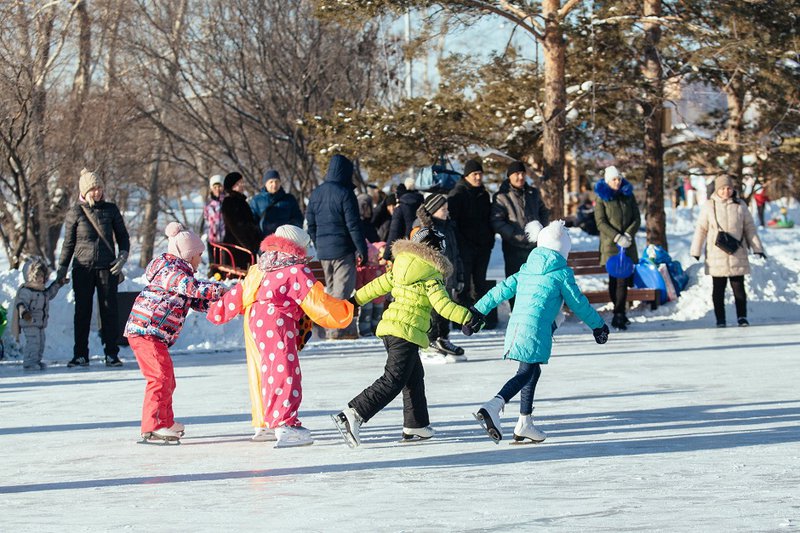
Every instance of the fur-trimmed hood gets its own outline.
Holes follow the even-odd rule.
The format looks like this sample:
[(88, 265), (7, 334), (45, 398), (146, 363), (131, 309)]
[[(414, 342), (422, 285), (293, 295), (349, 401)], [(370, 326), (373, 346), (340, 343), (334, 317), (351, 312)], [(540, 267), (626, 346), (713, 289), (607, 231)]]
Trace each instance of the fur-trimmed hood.
[(453, 267), (449, 260), (442, 254), (421, 243), (413, 242), (407, 239), (399, 239), (392, 244), (392, 253), (395, 259), (392, 269), (393, 275), (398, 282), (405, 285), (409, 285), (425, 279), (438, 278), (447, 279), (452, 273)]
[(623, 178), (619, 190), (615, 190), (610, 187), (604, 179), (601, 179), (594, 187), (595, 194), (604, 201), (609, 201), (613, 199), (615, 195), (619, 194), (625, 196), (633, 196), (633, 188), (632, 184)]
[(258, 268), (263, 272), (266, 272), (297, 264), (307, 263), (310, 259), (307, 255), (307, 250), (291, 240), (273, 234), (264, 238), (260, 246), (262, 252), (257, 261)]

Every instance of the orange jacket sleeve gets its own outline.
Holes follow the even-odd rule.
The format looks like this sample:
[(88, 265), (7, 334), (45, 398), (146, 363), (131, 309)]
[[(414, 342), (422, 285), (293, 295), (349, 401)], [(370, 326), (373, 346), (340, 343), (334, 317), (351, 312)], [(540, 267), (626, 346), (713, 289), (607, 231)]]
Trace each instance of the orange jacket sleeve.
[(341, 300), (333, 297), (324, 292), (324, 287), (320, 282), (316, 282), (309, 291), (301, 303), (301, 307), (306, 314), (312, 321), (325, 328), (334, 329), (339, 329), (347, 327), (353, 319), (354, 307), (351, 303), (345, 300)]

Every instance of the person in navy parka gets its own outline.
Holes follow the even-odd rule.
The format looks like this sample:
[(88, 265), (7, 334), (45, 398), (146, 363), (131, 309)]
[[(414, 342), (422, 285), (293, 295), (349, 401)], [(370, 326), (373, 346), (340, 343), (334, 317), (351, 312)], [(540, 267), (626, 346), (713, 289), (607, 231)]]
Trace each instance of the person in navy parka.
[(563, 221), (557, 220), (543, 229), (539, 221), (532, 221), (525, 227), (529, 240), (538, 244), (520, 270), (489, 291), (471, 309), (474, 318), (463, 327), (464, 333), (469, 335), (479, 329), (481, 317), (510, 297), (517, 296), (517, 305), (512, 312), (505, 335), (504, 358), (520, 361), (518, 371), (502, 388), (498, 394), (481, 407), (475, 415), (482, 423), (492, 439), (498, 442), (502, 437), (499, 415), (505, 404), (521, 391), (520, 415), (514, 431), (514, 441), (544, 441), (547, 435), (532, 424), (533, 399), (535, 388), (541, 373), (541, 364), (547, 364), (552, 350), (552, 333), (563, 303), (567, 304), (574, 313), (592, 329), (596, 342), (601, 345), (607, 341), (608, 328), (577, 285), (572, 269), (566, 265), (571, 243)]
[[(367, 256), (366, 241), (361, 230), (359, 209), (352, 180), (354, 167), (352, 162), (343, 155), (336, 154), (331, 159), (324, 182), (312, 192), (306, 211), (306, 217), (308, 233), (314, 243), (318, 258), (322, 264), (327, 294), (340, 299), (348, 299), (354, 294), (356, 283), (356, 266), (363, 264)], [(328, 338), (357, 338), (357, 326), (355, 322), (343, 330), (328, 330)]]
[(280, 175), (277, 170), (271, 169), (264, 174), (264, 188), (250, 200), (249, 204), (260, 230), (262, 239), (267, 236), (273, 234), (278, 227), (287, 224), (302, 228), (303, 224), (303, 216), (296, 198), (282, 188)]

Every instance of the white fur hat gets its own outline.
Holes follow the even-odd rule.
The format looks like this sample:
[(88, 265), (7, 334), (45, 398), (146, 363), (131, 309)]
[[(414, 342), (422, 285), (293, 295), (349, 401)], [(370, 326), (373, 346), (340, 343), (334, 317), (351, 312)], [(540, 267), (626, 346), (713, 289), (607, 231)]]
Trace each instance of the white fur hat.
[(525, 231), (528, 236), (529, 241), (537, 243), (538, 247), (550, 249), (556, 251), (567, 260), (571, 247), (571, 240), (567, 231), (563, 220), (557, 220), (544, 227), (537, 221), (533, 221), (526, 225)]
[(211, 177), (209, 181), (209, 187), (214, 187), (212, 186), (219, 184), (217, 185), (223, 186), (224, 184), (223, 178), (221, 175), (217, 174), (212, 176)]
[(299, 246), (306, 249), (310, 246), (311, 242), (310, 237), (306, 231), (296, 226), (288, 224), (280, 226), (275, 230), (274, 234), (278, 237), (284, 238), (293, 242)]
[(604, 171), (604, 179), (607, 181), (615, 179), (620, 177), (620, 173), (616, 167), (612, 165), (613, 166), (606, 167)]

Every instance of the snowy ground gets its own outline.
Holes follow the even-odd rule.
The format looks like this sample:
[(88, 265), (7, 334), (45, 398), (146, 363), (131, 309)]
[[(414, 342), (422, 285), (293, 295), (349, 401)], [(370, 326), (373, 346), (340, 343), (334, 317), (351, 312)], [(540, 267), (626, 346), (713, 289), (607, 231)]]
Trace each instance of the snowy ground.
[[(550, 436), (544, 444), (524, 446), (494, 445), (481, 431), (470, 413), (496, 392), (514, 370), (513, 362), (501, 361), (503, 309), (500, 329), (467, 339), (456, 333), (452, 339), (466, 347), (469, 363), (426, 368), (432, 424), (439, 432), (434, 440), (412, 445), (398, 443), (402, 416), (396, 401), (364, 427), (364, 446), (353, 451), (345, 447), (328, 417), (379, 375), (386, 357), (377, 339), (311, 343), (302, 354), (304, 393), (302, 419), (317, 441), (310, 448), (277, 450), (268, 443), (250, 443), (249, 404), (239, 322), (216, 328), (192, 314), (174, 353), (178, 388), (175, 395), (175, 414), (189, 427), (187, 436), (178, 448), (136, 445), (144, 384), (128, 348), (123, 348), (124, 369), (106, 369), (95, 355), (90, 369), (66, 369), (72, 346), (72, 295), (65, 288), (53, 302), (45, 358), (51, 368), (40, 374), (23, 373), (8, 331), (4, 337), (12, 359), (0, 362), (0, 445), (4, 451), (0, 475), (1, 531), (236, 530), (261, 526), (265, 531), (503, 531), (542, 528), (549, 531), (603, 530), (800, 531), (800, 401), (796, 393), (800, 336), (800, 242), (798, 230), (761, 230), (769, 260), (754, 260), (748, 287), (752, 328), (713, 329), (710, 280), (687, 254), (693, 226), (689, 210), (670, 216), (670, 252), (689, 269), (691, 283), (680, 299), (652, 311), (644, 306), (631, 311), (632, 329), (612, 335), (608, 345), (596, 346), (588, 330), (571, 317), (559, 331), (551, 364), (546, 366), (537, 392), (536, 420)], [(0, 299), (7, 304), (20, 282), (17, 272), (0, 273)], [(574, 249), (596, 249), (596, 240), (574, 231)], [(516, 401), (505, 411), (505, 430), (510, 433), (517, 415)], [(580, 277), (586, 288), (603, 287), (603, 277)], [(495, 253), (490, 271), (500, 278), (502, 261)], [(131, 267), (127, 289), (137, 290), (137, 271)], [(103, 353), (94, 332), (91, 353)], [(789, 213), (799, 221), (796, 206)]]

